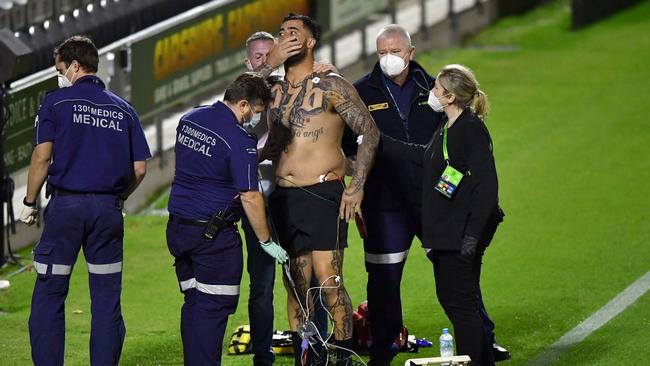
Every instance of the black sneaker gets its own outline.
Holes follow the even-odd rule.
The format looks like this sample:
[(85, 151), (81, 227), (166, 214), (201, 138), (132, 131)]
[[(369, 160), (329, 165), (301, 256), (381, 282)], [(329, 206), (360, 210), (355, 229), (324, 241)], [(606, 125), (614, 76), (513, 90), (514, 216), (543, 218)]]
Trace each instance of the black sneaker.
[(511, 358), (511, 355), (509, 351), (505, 348), (496, 343), (493, 343), (492, 347), (492, 351), (495, 362), (498, 362), (507, 360)]
[(368, 363), (368, 366), (390, 366), (391, 362), (389, 360), (371, 359), (370, 359)]

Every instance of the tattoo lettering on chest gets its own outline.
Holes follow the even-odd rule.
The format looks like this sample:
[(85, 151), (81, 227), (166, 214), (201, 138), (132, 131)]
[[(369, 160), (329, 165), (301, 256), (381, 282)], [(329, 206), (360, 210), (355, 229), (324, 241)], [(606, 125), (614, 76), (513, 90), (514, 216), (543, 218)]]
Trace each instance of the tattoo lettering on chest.
[(314, 84), (312, 79), (307, 79), (296, 86), (292, 86), (286, 81), (273, 85), (272, 92), (274, 101), (271, 107), (271, 118), (278, 120), (284, 125), (290, 128), (295, 137), (309, 137), (317, 139), (323, 132), (323, 128), (312, 131), (302, 131), (309, 126), (310, 118), (328, 110), (329, 104), (327, 100), (324, 96), (324, 92), (318, 84)]
[(303, 138), (310, 138), (312, 142), (317, 142), (322, 134), (324, 133), (324, 129), (325, 128), (321, 127), (319, 129), (313, 130), (307, 130), (295, 129), (293, 132), (293, 136), (298, 138), (302, 137)]

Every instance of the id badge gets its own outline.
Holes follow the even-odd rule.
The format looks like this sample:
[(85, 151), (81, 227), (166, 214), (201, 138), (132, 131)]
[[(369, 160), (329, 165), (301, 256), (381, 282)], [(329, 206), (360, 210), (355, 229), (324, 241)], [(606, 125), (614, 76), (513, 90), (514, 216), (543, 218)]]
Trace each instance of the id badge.
[(462, 179), (464, 174), (454, 168), (450, 165), (447, 165), (435, 187), (435, 189), (447, 197), (451, 198), (455, 192)]

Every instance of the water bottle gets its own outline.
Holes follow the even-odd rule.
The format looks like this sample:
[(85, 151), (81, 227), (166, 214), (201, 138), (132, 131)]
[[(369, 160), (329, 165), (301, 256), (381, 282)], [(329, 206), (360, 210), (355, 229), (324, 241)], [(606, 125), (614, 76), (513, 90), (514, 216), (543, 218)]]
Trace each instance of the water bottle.
[(449, 332), (448, 328), (443, 328), (442, 333), (439, 339), (440, 343), (440, 353), (441, 357), (446, 357), (453, 356), (454, 352), (453, 337)]

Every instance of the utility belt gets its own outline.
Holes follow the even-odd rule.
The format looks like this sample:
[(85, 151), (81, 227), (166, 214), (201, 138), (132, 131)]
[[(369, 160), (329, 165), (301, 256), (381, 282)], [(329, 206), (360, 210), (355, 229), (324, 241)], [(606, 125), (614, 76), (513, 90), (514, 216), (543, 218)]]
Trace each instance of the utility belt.
[(199, 220), (183, 218), (170, 213), (169, 218), (170, 221), (175, 222), (179, 224), (192, 226), (203, 227), (203, 237), (211, 240), (216, 236), (221, 229), (228, 227), (234, 227), (236, 222), (233, 217), (233, 214), (225, 215), (221, 212), (217, 212), (208, 220)]
[(56, 197), (70, 196), (93, 195), (99, 195), (112, 196), (116, 198), (116, 205), (121, 209), (123, 209), (124, 199), (118, 196), (118, 194), (109, 192), (88, 192), (74, 191), (58, 188), (47, 182), (45, 189), (45, 198)]
[(119, 196), (115, 193), (109, 192), (90, 192), (74, 191), (58, 188), (49, 183), (46, 184), (45, 194), (46, 198), (53, 197), (61, 196), (82, 195), (104, 195)]

